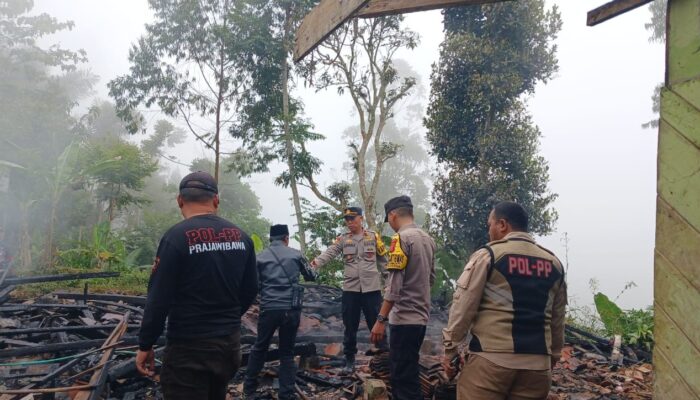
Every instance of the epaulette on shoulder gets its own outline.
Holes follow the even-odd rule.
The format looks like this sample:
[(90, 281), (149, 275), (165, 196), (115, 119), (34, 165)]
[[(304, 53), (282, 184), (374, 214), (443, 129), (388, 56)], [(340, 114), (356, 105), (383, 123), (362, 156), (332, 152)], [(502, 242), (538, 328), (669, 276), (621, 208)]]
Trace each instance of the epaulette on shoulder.
[(481, 247), (487, 247), (496, 245), (501, 244), (507, 243), (510, 240), (508, 239), (500, 239), (502, 240), (498, 240), (490, 242), (483, 246)]
[(488, 254), (489, 252), (490, 262), (489, 267), (487, 275), (487, 279), (491, 277), (492, 272), (495, 267), (495, 255), (493, 250), (490, 245), (497, 244), (501, 244), (507, 242), (507, 240), (501, 240), (499, 241), (495, 241), (484, 245), (477, 249), (477, 251), (483, 249), (487, 250)]

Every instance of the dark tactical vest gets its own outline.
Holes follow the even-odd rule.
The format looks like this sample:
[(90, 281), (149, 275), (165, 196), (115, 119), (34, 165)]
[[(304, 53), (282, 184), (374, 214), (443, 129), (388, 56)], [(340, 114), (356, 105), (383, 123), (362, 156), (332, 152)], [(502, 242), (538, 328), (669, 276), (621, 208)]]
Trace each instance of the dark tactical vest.
[(564, 281), (564, 272), (560, 262), (553, 253), (524, 238), (511, 238), (506, 240), (492, 242), (484, 247), (491, 253), (491, 263), (482, 299), (472, 331), (473, 336), (469, 346), (471, 352), (490, 352), (532, 354), (551, 354), (551, 318), (554, 297)]

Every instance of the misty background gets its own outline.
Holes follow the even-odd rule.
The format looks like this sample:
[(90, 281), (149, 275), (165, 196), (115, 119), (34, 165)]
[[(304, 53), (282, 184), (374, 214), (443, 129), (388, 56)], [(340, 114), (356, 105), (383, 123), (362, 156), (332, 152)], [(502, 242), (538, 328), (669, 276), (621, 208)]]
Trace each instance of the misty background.
[[(592, 303), (589, 280), (596, 279), (600, 291), (616, 296), (631, 280), (638, 285), (620, 297), (619, 303), (623, 308), (649, 306), (653, 301), (653, 256), (655, 219), (657, 130), (643, 128), (641, 124), (656, 118), (652, 110), (652, 93), (664, 76), (664, 45), (649, 42), (649, 33), (643, 25), (651, 20), (648, 8), (641, 8), (592, 28), (585, 26), (586, 12), (602, 4), (604, 0), (546, 1), (558, 6), (562, 15), (563, 27), (556, 42), (558, 46), (559, 72), (550, 83), (538, 86), (527, 105), (542, 133), (540, 154), (549, 162), (550, 190), (559, 196), (553, 204), (559, 215), (555, 233), (539, 239), (540, 243), (554, 251), (565, 263), (568, 258), (570, 295), (576, 304)], [(32, 13), (46, 12), (60, 20), (74, 20), (75, 28), (45, 38), (46, 44), (57, 43), (70, 50), (85, 49), (88, 59), (87, 68), (100, 78), (92, 94), (81, 102), (80, 109), (86, 109), (98, 99), (109, 100), (106, 83), (117, 76), (128, 73), (128, 49), (144, 32), (144, 27), (152, 18), (146, 1), (38, 0)], [(299, 82), (296, 92), (305, 102), (306, 115), (325, 139), (311, 144), (308, 149), (323, 160), (322, 184), (350, 178), (353, 172), (348, 165), (344, 131), (355, 124), (350, 99), (331, 90), (318, 93)], [(414, 71), (422, 87), (409, 103), (427, 103), (430, 86), (431, 65), (438, 60), (439, 46), (443, 38), (441, 12), (431, 11), (407, 15), (403, 23), (419, 34), (422, 41), (414, 51), (402, 50), (396, 57), (405, 61), (406, 69)], [(270, 172), (245, 179), (260, 199), (262, 216), (275, 223), (295, 224), (292, 204), (290, 191), (274, 185), (273, 179), (286, 167), (272, 164)], [(183, 164), (210, 155), (204, 146), (188, 136), (186, 142), (167, 152)], [(397, 123), (424, 137), (425, 130), (421, 120), (402, 116)], [(187, 168), (177, 163), (162, 161), (175, 172), (185, 173)], [(150, 124), (163, 117), (148, 111), (145, 115)], [(238, 144), (227, 138), (225, 145), (234, 150)], [(146, 136), (136, 135), (128, 139), (137, 142)], [(302, 192), (305, 197), (315, 202), (313, 195)]]

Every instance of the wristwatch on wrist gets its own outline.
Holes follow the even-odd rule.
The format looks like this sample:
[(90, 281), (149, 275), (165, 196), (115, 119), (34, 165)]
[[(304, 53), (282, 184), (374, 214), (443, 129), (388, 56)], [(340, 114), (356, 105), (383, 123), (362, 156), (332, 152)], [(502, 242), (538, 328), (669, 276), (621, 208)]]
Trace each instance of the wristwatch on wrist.
[(389, 319), (381, 314), (378, 314), (377, 318), (377, 322), (378, 321), (382, 323), (386, 323), (388, 320)]

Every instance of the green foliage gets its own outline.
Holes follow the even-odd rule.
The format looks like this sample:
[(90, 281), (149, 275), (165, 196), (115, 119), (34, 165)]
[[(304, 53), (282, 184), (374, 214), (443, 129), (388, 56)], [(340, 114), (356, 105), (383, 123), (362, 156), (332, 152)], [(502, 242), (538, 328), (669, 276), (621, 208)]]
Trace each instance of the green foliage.
[[(134, 224), (133, 228), (127, 228), (123, 234), (125, 247), (128, 254), (136, 254), (137, 256), (130, 266), (137, 266), (152, 265), (156, 254), (159, 242), (164, 233), (172, 226), (181, 221), (182, 218), (179, 212), (174, 209), (170, 213), (152, 206), (143, 210), (139, 223)], [(174, 198), (169, 201), (174, 204)]]
[(613, 335), (622, 334), (622, 324), (621, 320), (623, 313), (622, 309), (621, 309), (605, 295), (599, 292), (594, 295), (594, 301), (596, 308), (605, 327), (608, 332)]
[[(113, 293), (129, 295), (146, 295), (148, 282), (150, 277), (150, 268), (124, 268), (120, 270), (120, 276), (112, 278), (105, 278), (56, 282), (23, 285), (15, 290), (14, 294), (21, 298), (35, 298), (56, 291), (67, 291), (81, 292), (86, 283), (91, 293)], [(85, 270), (78, 270), (60, 267), (57, 267), (53, 272), (58, 273), (66, 273), (85, 272)]]
[(264, 250), (264, 244), (262, 239), (256, 234), (252, 234), (251, 237), (252, 242), (253, 240), (254, 245), (254, 249), (257, 255), (258, 252), (259, 253)]
[(612, 301), (604, 294), (599, 292), (594, 295), (595, 304), (599, 315), (605, 327), (605, 330), (608, 335), (622, 335), (623, 341), (630, 344), (640, 346), (651, 352), (654, 343), (653, 332), (654, 323), (653, 316), (653, 309), (650, 307), (644, 310), (637, 309), (627, 310), (623, 310)]
[(102, 140), (93, 141), (86, 144), (83, 150), (82, 171), (87, 180), (87, 184), (94, 187), (97, 199), (108, 203), (108, 214), (110, 221), (114, 218), (116, 212), (132, 205), (145, 204), (147, 200), (135, 194), (145, 187), (145, 179), (157, 170), (157, 163), (153, 161), (151, 157), (145, 154), (136, 146), (120, 139), (106, 138)]
[[(261, 238), (267, 238), (269, 232), (270, 222), (260, 216), (262, 209), (258, 198), (250, 186), (250, 185), (242, 181), (238, 171), (229, 169), (222, 172), (218, 181), (220, 203), (217, 215), (230, 220), (242, 229), (249, 234), (256, 234)], [(191, 165), (191, 171), (201, 171), (212, 172), (214, 167), (212, 161), (207, 159), (194, 159)], [(223, 160), (224, 163), (230, 163), (231, 157)]]
[[(66, 231), (70, 228), (64, 221), (55, 218), (55, 213), (68, 205), (66, 186), (56, 189), (62, 163), (59, 159), (69, 145), (76, 142), (76, 120), (72, 114), (78, 100), (87, 93), (95, 79), (89, 74), (78, 70), (78, 66), (86, 60), (84, 51), (70, 51), (50, 42), (50, 35), (73, 27), (73, 22), (60, 22), (46, 14), (32, 15), (33, 2), (29, 0), (7, 0), (0, 8), (0, 159), (22, 167), (9, 169), (9, 189), (7, 194), (0, 195), (3, 206), (0, 210), (0, 219), (7, 229), (7, 241), (10, 247), (15, 248), (19, 266), (24, 269), (50, 263), (54, 245), (52, 241), (54, 231)], [(38, 254), (45, 256), (37, 260)]]
[[(376, 229), (379, 220), (377, 211), (377, 193), (380, 179), (384, 173), (384, 164), (398, 155), (400, 147), (384, 138), (385, 127), (397, 111), (397, 105), (411, 94), (417, 83), (416, 77), (400, 74), (394, 62), (396, 53), (402, 49), (414, 49), (419, 41), (418, 34), (400, 25), (403, 19), (400, 15), (358, 20), (343, 25), (330, 35), (302, 65), (302, 73), (317, 90), (335, 89), (339, 95), (350, 95), (358, 120), (359, 129), (354, 129), (347, 143), (351, 151), (350, 160), (357, 177), (358, 197), (365, 211), (366, 222), (370, 229)], [(304, 184), (310, 187), (319, 199), (339, 210), (345, 205), (325, 194), (312, 175), (304, 177)]]
[(668, 0), (655, 0), (648, 6), (651, 14), (651, 18), (649, 22), (645, 23), (645, 27), (650, 33), (649, 41), (651, 42), (664, 43), (666, 36), (666, 15), (668, 4)]
[(124, 267), (127, 262), (127, 254), (123, 239), (112, 232), (108, 222), (103, 222), (94, 227), (89, 241), (79, 241), (75, 243), (75, 247), (58, 251), (58, 266), (86, 270), (96, 268), (102, 270), (108, 268)]
[(524, 97), (532, 93), (538, 82), (547, 82), (557, 70), (556, 46), (552, 43), (561, 28), (561, 19), (556, 6), (546, 11), (543, 0), (523, 2), (511, 2), (444, 10), (446, 37), (441, 46), (440, 59), (433, 69), (431, 99), (425, 123), (433, 153), (443, 165), (434, 187), (434, 199), (437, 212), (434, 222), (449, 249), (465, 256), (488, 240), (486, 222), (492, 204), (499, 200), (513, 200), (523, 205), (530, 215), (532, 233), (544, 234), (551, 232), (558, 214), (549, 207), (557, 196), (548, 192), (547, 184), (549, 179), (547, 162), (538, 153), (540, 132), (527, 112)]

